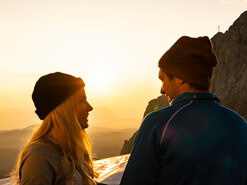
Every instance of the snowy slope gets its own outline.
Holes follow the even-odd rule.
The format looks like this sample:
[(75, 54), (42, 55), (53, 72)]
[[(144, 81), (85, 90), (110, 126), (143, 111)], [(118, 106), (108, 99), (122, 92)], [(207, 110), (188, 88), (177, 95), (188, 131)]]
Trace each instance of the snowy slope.
[(97, 181), (106, 183), (110, 185), (118, 185), (120, 182), (122, 175), (127, 163), (129, 158), (129, 154), (125, 155), (110, 158), (99, 160), (94, 162), (95, 168), (95, 169), (99, 174), (100, 175), (98, 179), (96, 179)]
[[(97, 182), (102, 182), (106, 183), (110, 185), (117, 185), (119, 184), (124, 170), (126, 166), (127, 162), (129, 158), (129, 154), (125, 155), (124, 155), (113, 157), (100, 160), (94, 161), (95, 169), (99, 174), (99, 178), (95, 180), (99, 181)], [(10, 185), (10, 182), (11, 178), (7, 178), (3, 179), (0, 179), (0, 185)]]

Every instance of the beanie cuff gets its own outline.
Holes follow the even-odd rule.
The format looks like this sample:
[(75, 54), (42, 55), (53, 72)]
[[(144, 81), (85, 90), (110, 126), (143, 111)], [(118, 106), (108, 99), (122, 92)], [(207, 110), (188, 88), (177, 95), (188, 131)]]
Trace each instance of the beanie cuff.
[[(191, 71), (187, 70), (187, 72), (185, 69), (181, 68), (178, 66), (174, 67), (170, 65), (166, 65), (168, 64), (168, 62), (164, 62), (160, 63), (160, 61), (158, 67), (161, 68), (162, 71), (173, 76), (183, 80), (193, 85), (194, 85), (207, 89), (209, 89), (211, 81), (211, 77), (210, 72), (212, 75), (212, 69), (209, 69), (208, 73), (207, 73), (208, 75), (197, 74), (196, 71)], [(189, 76), (188, 74), (189, 72)]]

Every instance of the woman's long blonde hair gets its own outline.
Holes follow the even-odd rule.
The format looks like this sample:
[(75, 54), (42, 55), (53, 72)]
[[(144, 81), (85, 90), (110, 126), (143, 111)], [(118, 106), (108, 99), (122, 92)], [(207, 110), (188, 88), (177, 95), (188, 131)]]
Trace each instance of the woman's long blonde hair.
[[(85, 130), (81, 128), (80, 123), (79, 125), (78, 117), (75, 112), (74, 94), (73, 94), (48, 114), (43, 121), (41, 125), (33, 134), (30, 140), (23, 149), (20, 153), (18, 159), (17, 163), (12, 175), (16, 184), (20, 184), (19, 173), (21, 162), (23, 156), (32, 145), (37, 142), (44, 138), (51, 138), (55, 139), (56, 143), (61, 147), (63, 155), (64, 155), (65, 163), (66, 164), (70, 163), (71, 164), (67, 175), (70, 175), (74, 173), (76, 168), (82, 176), (84, 181), (86, 185), (96, 184), (93, 180), (94, 177), (97, 177), (97, 173), (93, 169), (93, 162), (91, 156), (91, 142)], [(74, 181), (71, 179), (72, 183)]]

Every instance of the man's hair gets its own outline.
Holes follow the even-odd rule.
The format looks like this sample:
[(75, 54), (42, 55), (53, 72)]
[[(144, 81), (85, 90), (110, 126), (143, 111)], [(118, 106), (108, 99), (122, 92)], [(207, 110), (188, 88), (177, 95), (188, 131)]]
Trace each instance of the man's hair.
[(193, 88), (200, 91), (209, 91), (209, 88), (198, 86), (200, 85), (195, 85), (188, 82), (192, 88)]
[[(191, 84), (193, 83), (188, 82), (192, 88), (193, 88), (200, 91), (209, 91), (209, 88), (198, 86), (200, 85)], [(169, 80), (172, 80), (175, 76), (172, 75), (168, 73), (166, 73), (167, 76)]]
[[(34, 133), (31, 138), (31, 139), (20, 153), (18, 159), (15, 171), (11, 174), (15, 175), (15, 182), (19, 185), (19, 172), (22, 159), (23, 155), (35, 142), (39, 142), (43, 138), (51, 138), (50, 132), (52, 128), (54, 132), (52, 136), (58, 142), (57, 144), (61, 147), (65, 162), (64, 167), (69, 166), (69, 162), (71, 164), (70, 167), (65, 175), (73, 178), (73, 172), (77, 169), (82, 176), (86, 185), (92, 185), (96, 183), (92, 179), (98, 175), (93, 169), (93, 164), (92, 159), (90, 154), (92, 149), (91, 142), (85, 130), (81, 128), (80, 123), (79, 125), (78, 117), (75, 111), (74, 94), (69, 97), (46, 116), (41, 125)], [(73, 181), (73, 179), (70, 180)]]

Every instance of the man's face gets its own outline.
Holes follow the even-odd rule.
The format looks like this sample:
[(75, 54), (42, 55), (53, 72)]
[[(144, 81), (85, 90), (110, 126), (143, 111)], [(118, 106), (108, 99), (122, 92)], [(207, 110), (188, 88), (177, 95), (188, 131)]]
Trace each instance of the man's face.
[(84, 88), (81, 88), (75, 92), (74, 100), (75, 102), (75, 111), (78, 117), (79, 122), (82, 129), (84, 129), (88, 127), (88, 118), (89, 112), (93, 110), (93, 108), (87, 101), (86, 93), (85, 92)]
[(167, 96), (169, 102), (171, 103), (174, 98), (178, 95), (179, 95), (178, 86), (177, 81), (175, 76), (174, 78), (170, 80), (165, 72), (163, 72), (160, 68), (159, 73), (159, 78), (162, 82), (161, 91), (160, 89), (161, 94), (163, 94)]

